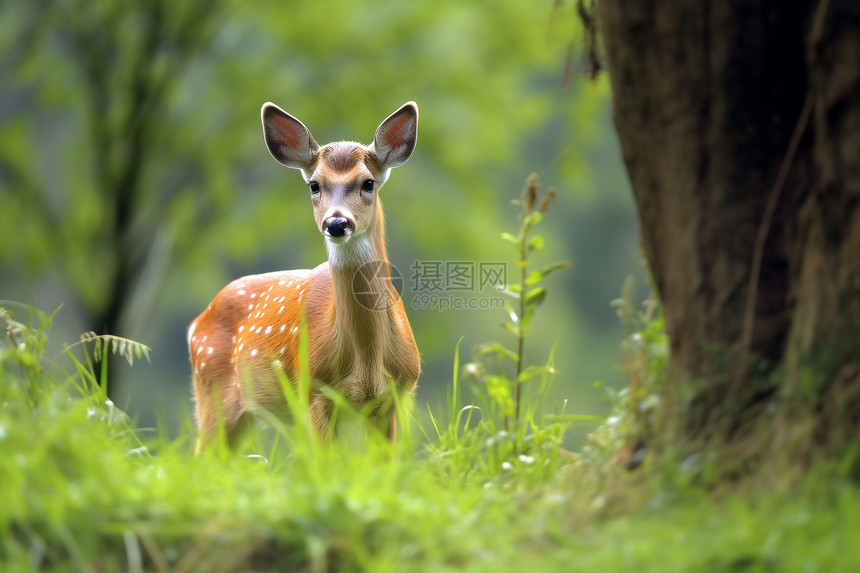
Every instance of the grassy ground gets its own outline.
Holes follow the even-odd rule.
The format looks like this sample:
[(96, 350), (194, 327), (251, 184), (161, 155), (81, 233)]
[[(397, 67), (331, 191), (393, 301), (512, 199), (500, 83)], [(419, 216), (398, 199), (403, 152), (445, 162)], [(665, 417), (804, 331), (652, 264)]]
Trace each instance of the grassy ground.
[[(708, 493), (690, 484), (683, 470), (645, 468), (630, 475), (608, 464), (613, 446), (606, 427), (593, 443), (608, 444), (581, 455), (562, 452), (559, 445), (564, 425), (530, 416), (522, 433), (504, 431), (505, 422), (486, 403), (481, 411), (461, 407), (487, 397), (454, 391), (447, 412), (435, 413), (432, 421), (408, 424), (395, 447), (369, 433), (364, 439), (318, 444), (301, 418), (291, 427), (273, 431), (274, 439), (253, 441), (246, 447), (262, 455), (255, 457), (221, 451), (195, 459), (190, 438), (172, 439), (136, 428), (119, 409), (107, 402), (89, 363), (64, 356), (52, 361), (42, 355), (45, 334), (37, 326), (16, 324), (6, 316), (9, 338), (0, 345), (0, 571), (703, 571), (860, 571), (860, 550), (854, 542), (860, 529), (860, 492), (850, 483), (819, 476), (791, 485), (780, 479), (730, 492)], [(133, 357), (135, 346), (115, 349)]]

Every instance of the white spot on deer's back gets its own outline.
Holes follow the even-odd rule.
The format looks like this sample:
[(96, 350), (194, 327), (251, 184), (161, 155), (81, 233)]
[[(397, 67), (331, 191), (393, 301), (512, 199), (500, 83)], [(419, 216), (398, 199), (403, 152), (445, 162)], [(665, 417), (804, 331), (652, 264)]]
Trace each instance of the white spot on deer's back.
[(257, 350), (256, 348), (251, 350), (251, 356), (256, 356), (258, 353), (258, 348)]
[(265, 333), (268, 334), (271, 332), (272, 328), (273, 327), (269, 326), (265, 328)]

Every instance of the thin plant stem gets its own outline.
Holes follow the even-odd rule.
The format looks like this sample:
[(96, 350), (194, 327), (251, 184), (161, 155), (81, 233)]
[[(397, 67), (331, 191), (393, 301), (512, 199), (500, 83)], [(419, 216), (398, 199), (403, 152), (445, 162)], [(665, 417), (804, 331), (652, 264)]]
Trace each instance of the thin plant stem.
[(523, 221), (520, 236), (520, 248), (521, 248), (519, 265), (521, 273), (521, 290), (519, 294), (519, 311), (517, 323), (518, 345), (516, 366), (515, 387), (515, 407), (514, 430), (518, 427), (520, 418), (521, 400), (521, 383), (520, 378), (522, 370), (524, 347), (524, 332), (523, 321), (525, 314), (527, 287), (526, 283), (527, 271), (526, 218), (528, 214), (525, 206), (523, 206)]

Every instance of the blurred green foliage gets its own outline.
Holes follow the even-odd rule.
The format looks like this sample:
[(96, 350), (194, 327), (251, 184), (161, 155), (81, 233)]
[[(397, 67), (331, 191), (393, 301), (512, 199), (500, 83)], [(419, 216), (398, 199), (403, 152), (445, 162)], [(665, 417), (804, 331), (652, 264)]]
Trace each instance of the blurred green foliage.
[[(620, 331), (609, 306), (626, 274), (637, 271), (636, 221), (608, 118), (607, 82), (588, 83), (577, 51), (578, 27), (573, 2), (503, 0), (487, 5), (445, 0), (412, 2), (384, 1), (271, 2), (135, 0), (34, 0), (0, 5), (0, 280), (3, 296), (50, 308), (65, 304), (56, 326), (67, 340), (86, 330), (104, 331), (105, 315), (118, 306), (117, 333), (151, 345), (153, 363), (122, 374), (129, 383), (118, 399), (151, 422), (158, 404), (174, 417), (187, 404), (188, 372), (184, 328), (230, 278), (249, 273), (316, 265), (326, 257), (300, 177), (274, 163), (263, 145), (259, 120), (260, 104), (271, 100), (301, 119), (321, 143), (338, 139), (370, 140), (377, 123), (407, 99), (419, 102), (419, 147), (409, 163), (395, 172), (383, 192), (391, 257), (405, 277), (404, 297), (424, 363), (418, 398), (432, 401), (443, 394), (456, 340), (463, 336), (465, 351), (496, 337), (500, 318), (496, 310), (440, 311), (410, 307), (409, 274), (414, 261), (505, 261), (516, 272), (498, 234), (517, 219), (509, 204), (531, 170), (560, 191), (557, 206), (546, 222), (546, 257), (573, 260), (573, 270), (548, 281), (558, 295), (533, 325), (536, 362), (557, 342), (558, 396), (573, 397), (584, 411), (597, 407), (588, 393), (595, 378), (622, 383), (616, 368)], [(466, 294), (486, 298), (492, 291)]]

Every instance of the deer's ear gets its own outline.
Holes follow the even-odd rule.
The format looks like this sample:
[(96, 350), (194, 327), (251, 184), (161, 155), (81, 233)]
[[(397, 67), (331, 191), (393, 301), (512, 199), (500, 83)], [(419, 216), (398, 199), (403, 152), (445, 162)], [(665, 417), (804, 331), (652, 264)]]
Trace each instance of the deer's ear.
[(275, 159), (287, 167), (304, 170), (308, 169), (315, 159), (318, 151), (319, 146), (307, 128), (297, 119), (270, 102), (263, 105), (261, 113), (265, 142), (270, 152)]
[(397, 167), (405, 163), (409, 158), (414, 150), (417, 140), (418, 106), (413, 102), (408, 102), (383, 121), (377, 129), (372, 146), (377, 158), (384, 169)]

